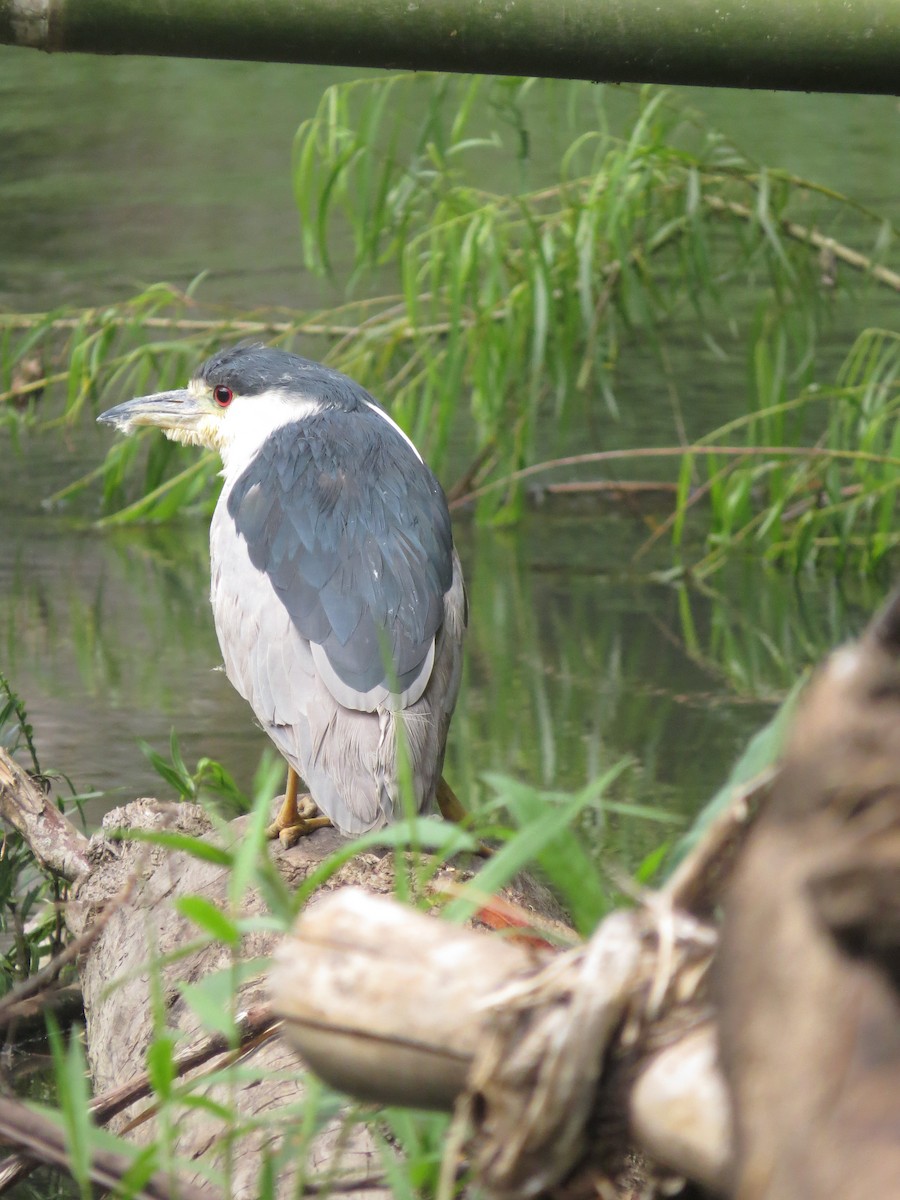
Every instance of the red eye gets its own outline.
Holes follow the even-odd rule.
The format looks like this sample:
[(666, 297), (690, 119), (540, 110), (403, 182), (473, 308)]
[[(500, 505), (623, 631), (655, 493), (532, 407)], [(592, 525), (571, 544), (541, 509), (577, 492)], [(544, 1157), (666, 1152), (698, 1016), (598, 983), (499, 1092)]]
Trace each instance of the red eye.
[(233, 393), (231, 389), (224, 385), (220, 385), (214, 388), (213, 395), (215, 401), (220, 407), (225, 408), (230, 404), (233, 398)]

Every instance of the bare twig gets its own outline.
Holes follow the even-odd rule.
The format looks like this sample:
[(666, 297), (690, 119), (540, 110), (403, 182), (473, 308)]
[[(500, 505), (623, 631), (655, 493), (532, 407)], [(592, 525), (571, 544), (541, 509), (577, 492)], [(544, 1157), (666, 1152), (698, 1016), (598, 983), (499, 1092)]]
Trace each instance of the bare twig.
[(46, 1024), (44, 1018), (47, 1012), (75, 1017), (82, 1011), (82, 999), (80, 986), (73, 984), (63, 986), (47, 988), (37, 994), (18, 999), (15, 1003), (10, 1003), (10, 996), (4, 997), (3, 1004), (2, 1025), (7, 1026), (15, 1023), (14, 1037), (19, 1039), (34, 1028), (41, 1033), (45, 1032)]
[(329, 1177), (322, 1181), (309, 1180), (304, 1183), (300, 1194), (307, 1195), (314, 1195), (338, 1193), (353, 1193), (365, 1190), (378, 1190), (389, 1187), (389, 1182), (386, 1176), (382, 1175), (365, 1176), (361, 1174), (343, 1177)]
[(4, 1195), (8, 1190), (29, 1176), (42, 1162), (23, 1153), (15, 1153), (8, 1156), (0, 1162), (0, 1195)]
[(552, 495), (573, 495), (597, 493), (606, 493), (614, 497), (649, 495), (675, 495), (679, 486), (674, 482), (633, 480), (629, 481), (605, 480), (585, 480), (558, 482), (538, 486), (540, 492)]
[(495, 439), (491, 438), (481, 449), (466, 470), (448, 490), (447, 495), (448, 502), (452, 503), (457, 497), (465, 495), (475, 484), (476, 480), (483, 470), (484, 466), (496, 449)]
[[(180, 1078), (211, 1059), (224, 1054), (244, 1052), (252, 1045), (274, 1036), (280, 1024), (268, 1004), (260, 1004), (247, 1010), (237, 1021), (239, 1043), (237, 1047), (221, 1034), (210, 1035), (174, 1057), (175, 1075)], [(105, 1124), (132, 1104), (148, 1095), (152, 1090), (148, 1073), (142, 1072), (126, 1083), (95, 1097), (90, 1106), (91, 1115), (98, 1124)], [(39, 1155), (21, 1152), (9, 1156), (0, 1163), (0, 1195), (32, 1173), (36, 1166), (47, 1160)], [(339, 1182), (333, 1190), (358, 1190), (343, 1185)], [(306, 1189), (312, 1194), (318, 1190), (313, 1184)], [(111, 911), (108, 905), (103, 916)], [(96, 924), (89, 932), (96, 930)]]
[[(274, 1035), (280, 1023), (268, 1004), (259, 1004), (249, 1009), (236, 1021), (239, 1041), (237, 1047), (221, 1034), (210, 1035), (175, 1056), (174, 1063), (176, 1076), (181, 1077), (213, 1058), (224, 1054), (246, 1050), (250, 1044), (266, 1039)], [(101, 1123), (106, 1122), (138, 1100), (148, 1095), (151, 1090), (150, 1078), (146, 1072), (142, 1072), (125, 1084), (95, 1097), (90, 1106), (92, 1115)]]
[[(878, 282), (896, 291), (900, 291), (900, 274), (876, 263), (869, 257), (811, 228), (787, 219), (781, 219), (778, 223), (783, 232), (788, 236), (829, 254), (846, 265), (870, 275)], [(726, 213), (746, 221), (756, 220), (756, 215), (750, 207), (734, 201), (726, 201), (717, 196), (705, 195), (704, 200), (707, 207), (715, 212)]]
[(736, 446), (707, 443), (696, 443), (688, 446), (640, 447), (620, 450), (598, 451), (547, 460), (512, 472), (458, 497), (449, 506), (454, 509), (469, 504), (483, 495), (507, 487), (513, 483), (561, 468), (636, 459), (669, 458), (681, 458), (689, 454), (730, 457), (765, 458), (852, 461), (891, 466), (900, 466), (900, 460), (890, 455), (875, 454), (867, 451), (837, 450), (806, 446)]

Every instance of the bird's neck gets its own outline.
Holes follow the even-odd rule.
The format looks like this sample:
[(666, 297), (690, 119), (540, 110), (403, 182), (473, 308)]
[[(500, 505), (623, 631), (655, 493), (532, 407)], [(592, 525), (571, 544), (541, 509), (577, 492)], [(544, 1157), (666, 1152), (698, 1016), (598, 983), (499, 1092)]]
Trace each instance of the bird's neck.
[(240, 408), (236, 404), (228, 414), (223, 437), (215, 447), (219, 451), (223, 465), (223, 475), (227, 481), (236, 479), (257, 455), (265, 442), (280, 429), (289, 424), (297, 424), (320, 410), (321, 404), (313, 399), (307, 400), (293, 396), (289, 398), (279, 392), (267, 392), (245, 400)]

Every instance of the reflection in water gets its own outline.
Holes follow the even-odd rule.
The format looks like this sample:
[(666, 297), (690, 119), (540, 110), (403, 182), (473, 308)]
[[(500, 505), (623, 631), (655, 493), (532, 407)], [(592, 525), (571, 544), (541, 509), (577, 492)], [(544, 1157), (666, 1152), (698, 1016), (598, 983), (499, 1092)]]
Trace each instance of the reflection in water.
[(65, 771), (80, 790), (100, 789), (114, 794), (90, 815), (95, 820), (111, 803), (158, 791), (159, 781), (137, 747), (138, 738), (165, 749), (173, 726), (182, 737), (188, 757), (204, 754), (225, 759), (237, 752), (244, 762), (257, 754), (253, 728), (223, 675), (215, 671), (220, 656), (209, 616), (205, 531), (200, 527), (108, 537), (43, 528), (38, 520), (21, 523), (11, 538), (5, 529), (0, 548), (0, 624), (4, 670), (29, 710), (43, 767)]

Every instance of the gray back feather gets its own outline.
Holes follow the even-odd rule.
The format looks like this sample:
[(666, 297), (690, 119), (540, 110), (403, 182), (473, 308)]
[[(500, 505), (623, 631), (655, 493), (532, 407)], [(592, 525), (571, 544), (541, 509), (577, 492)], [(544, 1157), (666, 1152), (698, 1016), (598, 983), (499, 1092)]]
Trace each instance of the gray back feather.
[(226, 507), (255, 567), (266, 574), (300, 635), (319, 646), (350, 697), (381, 688), (400, 695), (425, 685), (430, 670), (423, 671), (444, 616), (444, 597), (453, 579), (452, 540), (446, 501), (437, 479), (392, 425), (366, 407), (350, 411), (330, 407), (274, 432), (232, 486)]

